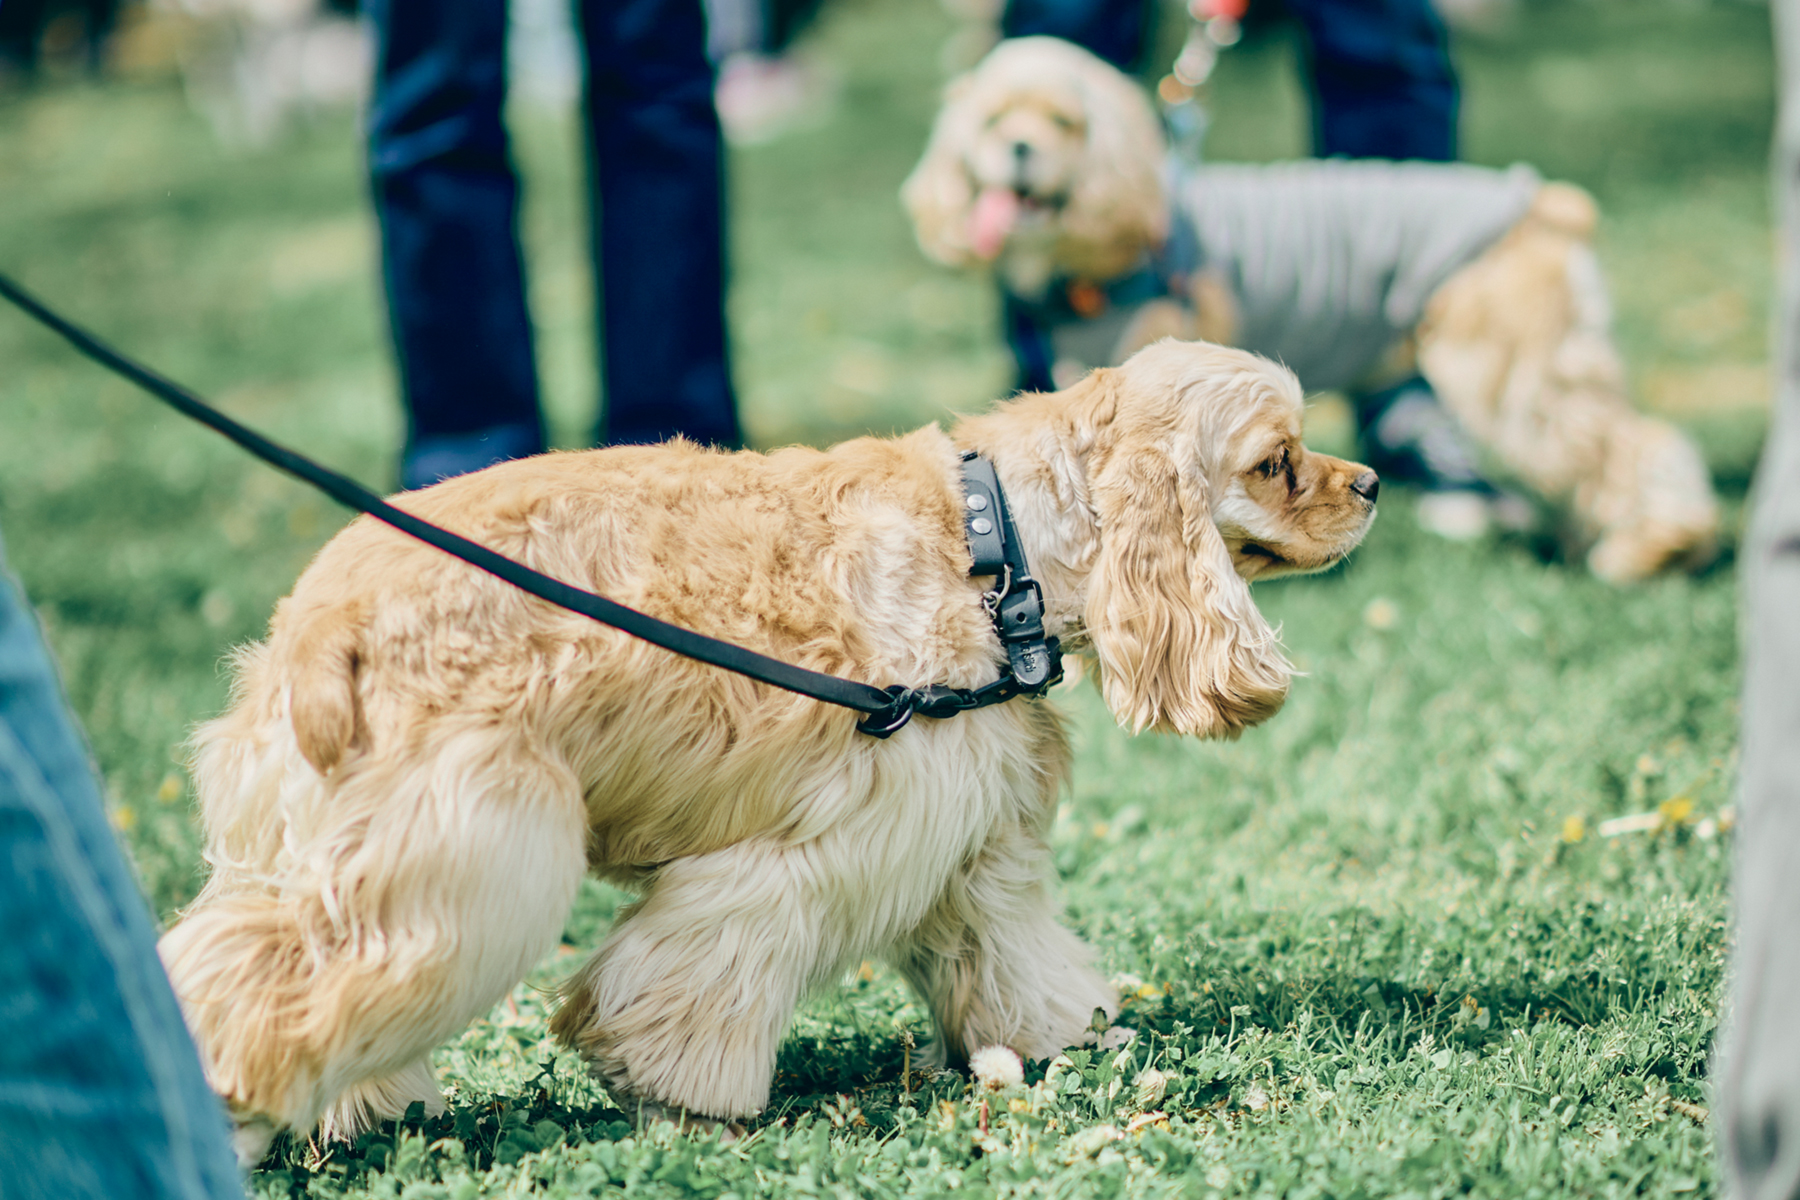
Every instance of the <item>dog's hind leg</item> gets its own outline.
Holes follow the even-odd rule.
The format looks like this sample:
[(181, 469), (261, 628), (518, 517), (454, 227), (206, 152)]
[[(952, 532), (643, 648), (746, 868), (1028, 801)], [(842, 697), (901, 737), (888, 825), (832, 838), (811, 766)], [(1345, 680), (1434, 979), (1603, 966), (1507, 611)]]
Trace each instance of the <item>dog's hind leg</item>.
[(1634, 420), (1619, 423), (1611, 432), (1605, 470), (1595, 484), (1577, 493), (1577, 508), (1602, 534), (1587, 552), (1588, 565), (1598, 577), (1620, 583), (1641, 579), (1672, 565), (1698, 570), (1716, 555), (1720, 512), (1707, 467), (1697, 447), (1671, 424), (1639, 415)]
[(835, 972), (844, 951), (844, 937), (834, 929), (830, 906), (818, 899), (805, 849), (746, 842), (711, 854), (673, 861), (657, 871), (646, 898), (624, 911), (606, 944), (563, 988), (564, 1002), (552, 1022), (552, 1033), (581, 1053), (629, 1112), (645, 1101), (659, 1114), (730, 1118), (757, 1113), (767, 1102), (779, 1040), (801, 996)]
[[(1419, 331), (1419, 365), (1441, 398), (1508, 470), (1550, 500), (1568, 504), (1575, 519), (1576, 549), (1585, 549), (1594, 573), (1618, 583), (1636, 580), (1674, 563), (1697, 566), (1710, 557), (1720, 516), (1704, 462), (1691, 442), (1674, 427), (1637, 412), (1628, 399), (1625, 369), (1612, 337), (1610, 305), (1597, 259), (1580, 220), (1554, 222), (1535, 212), (1486, 253), (1447, 281), (1433, 297)], [(1554, 200), (1569, 201), (1569, 190), (1545, 189)], [(1592, 214), (1591, 203), (1581, 196), (1575, 215)]]
[(573, 775), (521, 746), (516, 731), (487, 726), (440, 733), (428, 746), (349, 762), (318, 788), (317, 803), (282, 809), (286, 848), (278, 859), (251, 870), (227, 863), (161, 947), (214, 1086), (249, 1125), (259, 1118), (304, 1132), (329, 1113), (330, 1133), (348, 1137), (367, 1122), (401, 1114), (411, 1101), (437, 1098), (424, 1064), (431, 1049), (499, 1001), (554, 944), (585, 868), (585, 813)]
[(1108, 1021), (1118, 1013), (1117, 996), (1090, 964), (1093, 950), (1054, 918), (1059, 906), (1048, 883), (1049, 859), (1040, 837), (1015, 825), (997, 830), (976, 858), (953, 879), (923, 923), (889, 953), (894, 964), (929, 1004), (948, 1055), (961, 1060), (984, 1045), (1005, 1044), (1028, 1058), (1046, 1058), (1086, 1040), (1095, 1009), (1103, 1009)]

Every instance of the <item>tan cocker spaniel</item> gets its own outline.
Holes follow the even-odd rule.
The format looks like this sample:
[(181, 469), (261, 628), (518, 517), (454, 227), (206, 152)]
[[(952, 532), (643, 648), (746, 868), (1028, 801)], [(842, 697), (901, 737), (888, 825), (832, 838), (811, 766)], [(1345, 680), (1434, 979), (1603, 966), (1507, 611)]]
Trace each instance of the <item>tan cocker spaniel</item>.
[[(921, 716), (885, 741), (855, 732), (855, 715), (664, 651), (532, 597), (364, 516), (328, 543), (276, 610), (267, 639), (240, 652), (232, 708), (196, 734), (195, 774), (212, 875), (160, 947), (214, 1085), (238, 1118), (240, 1155), (254, 1161), (278, 1128), (346, 1135), (417, 1102), (442, 1110), (428, 1056), (504, 996), (556, 943), (585, 870), (638, 893), (598, 952), (565, 983), (553, 1025), (630, 1111), (734, 1119), (766, 1105), (778, 1042), (799, 1000), (862, 959), (885, 957), (919, 990), (951, 1055), (998, 1043), (1039, 1059), (1081, 1040), (1096, 1007), (1117, 1008), (1085, 945), (1058, 922), (1045, 837), (1071, 755), (1053, 705), (1021, 698), (940, 721)], [(761, 454), (717, 452), (686, 443), (552, 454), (497, 466), (400, 497), (400, 506), (553, 575), (669, 621), (808, 668), (874, 684), (982, 686), (1005, 660), (965, 543), (961, 451), (979, 451), (994, 463), (1045, 602), (1047, 631), (1090, 662), (1107, 704), (1125, 728), (1228, 738), (1280, 709), (1291, 671), (1247, 581), (1332, 566), (1360, 541), (1373, 516), (1377, 480), (1365, 467), (1305, 450), (1300, 389), (1290, 372), (1246, 352), (1165, 341), (1060, 393), (1024, 395), (942, 431)]]
[(1137, 85), (1098, 58), (1066, 42), (1037, 36), (1003, 43), (973, 71), (951, 84), (922, 159), (901, 191), (922, 249), (948, 266), (993, 268), (1014, 305), (1041, 316), (1062, 374), (1121, 360), (1159, 336), (1200, 337), (1271, 356), (1295, 369), (1307, 389), (1371, 390), (1421, 372), (1452, 413), (1507, 473), (1570, 514), (1569, 548), (1604, 579), (1630, 582), (1669, 566), (1698, 566), (1712, 558), (1720, 511), (1704, 462), (1686, 435), (1633, 409), (1610, 330), (1610, 306), (1591, 238), (1597, 212), (1588, 194), (1568, 184), (1542, 182), (1526, 167), (1502, 173), (1464, 165), (1330, 161), (1265, 165), (1176, 163), (1167, 155), (1159, 121)]

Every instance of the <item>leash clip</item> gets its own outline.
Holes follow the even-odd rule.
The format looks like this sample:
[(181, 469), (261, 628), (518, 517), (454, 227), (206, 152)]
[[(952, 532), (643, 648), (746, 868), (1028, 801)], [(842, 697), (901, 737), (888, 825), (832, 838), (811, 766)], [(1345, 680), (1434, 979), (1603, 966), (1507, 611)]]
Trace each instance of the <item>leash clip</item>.
[[(893, 702), (885, 708), (868, 716), (856, 726), (858, 731), (883, 740), (905, 726), (916, 713), (940, 719), (950, 717), (968, 709), (981, 707), (993, 702), (982, 695), (996, 685), (974, 691), (937, 685), (914, 688), (893, 685), (885, 690), (893, 697)], [(1011, 681), (1003, 679), (997, 683), (1005, 684)]]
[(1012, 566), (1010, 562), (1002, 565), (1002, 576), (994, 588), (982, 594), (981, 603), (990, 620), (998, 624), (1000, 620), (1000, 605), (1012, 590), (1013, 586)]

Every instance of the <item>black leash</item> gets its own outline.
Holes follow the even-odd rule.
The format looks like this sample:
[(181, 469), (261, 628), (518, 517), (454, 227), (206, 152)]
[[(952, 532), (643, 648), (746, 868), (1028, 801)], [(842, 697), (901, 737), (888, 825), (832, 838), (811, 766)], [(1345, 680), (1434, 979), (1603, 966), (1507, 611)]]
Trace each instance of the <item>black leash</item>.
[[(985, 469), (992, 490), (977, 507), (972, 490), (967, 522), (973, 551), (976, 527), (988, 523), (1003, 542), (998, 568), (978, 554), (975, 575), (1000, 573), (1000, 586), (983, 597), (1008, 652), (1010, 667), (996, 682), (977, 689), (878, 687), (802, 668), (668, 623), (560, 581), (396, 508), (358, 483), (268, 439), (223, 414), (187, 390), (119, 352), (42, 304), (4, 274), (0, 274), (0, 295), (62, 337), (84, 355), (135, 384), (183, 414), (219, 432), (260, 459), (322, 491), (345, 506), (371, 516), (535, 596), (673, 652), (796, 693), (867, 714), (856, 729), (882, 739), (902, 728), (916, 712), (939, 718), (1024, 695), (1039, 695), (1062, 676), (1056, 639), (1043, 637), (1041, 593), (1030, 575), (990, 463), (966, 455)], [(998, 524), (977, 511), (991, 504)], [(965, 483), (971, 464), (965, 461)]]

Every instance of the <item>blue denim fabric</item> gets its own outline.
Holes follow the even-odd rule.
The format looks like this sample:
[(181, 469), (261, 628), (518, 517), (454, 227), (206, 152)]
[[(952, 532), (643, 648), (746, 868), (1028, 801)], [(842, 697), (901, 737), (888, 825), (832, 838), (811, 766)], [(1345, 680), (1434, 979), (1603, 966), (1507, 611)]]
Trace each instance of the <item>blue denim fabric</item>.
[(1305, 29), (1310, 50), (1315, 156), (1453, 161), (1457, 158), (1458, 84), (1449, 56), (1446, 32), (1430, 0), (1287, 0), (1288, 7)]
[[(505, 96), (505, 0), (369, 0), (366, 7), (377, 32), (376, 88), (369, 119), (369, 157), (391, 322), (409, 418), (408, 461), (434, 456), (434, 473), (464, 454), (469, 469), (544, 445), (518, 231), (518, 188), (502, 114)], [(726, 350), (722, 140), (715, 110), (700, 0), (579, 0), (577, 9), (586, 57), (592, 248), (599, 288), (598, 314), (605, 414), (596, 437), (610, 442), (655, 442), (680, 433), (701, 442), (735, 446), (740, 440)]]
[(66, 708), (59, 682), (28, 605), (0, 561), (0, 1040), (0, 1195), (10, 1200), (119, 1200), (242, 1197), (222, 1108), (208, 1086), (155, 950), (156, 934), (132, 874), (108, 827), (88, 752)]
[[(1448, 52), (1447, 34), (1430, 0), (1286, 0), (1287, 7), (1307, 33), (1315, 156), (1453, 161), (1457, 156), (1458, 85)], [(1151, 27), (1145, 0), (1008, 0), (1001, 24), (1005, 36), (1050, 35), (1074, 42), (1127, 71), (1141, 58)]]
[(1054, 36), (1077, 44), (1124, 71), (1132, 71), (1144, 53), (1155, 7), (1146, 0), (1008, 0), (1002, 15), (1003, 37)]
[(714, 71), (705, 54), (705, 16), (700, 0), (577, 0), (576, 11), (587, 59), (586, 111), (590, 178), (590, 226), (601, 297), (599, 312), (605, 414), (598, 440), (615, 443), (656, 443), (681, 434), (699, 442), (734, 447), (741, 442), (726, 353), (723, 140), (713, 99)]
[[(1288, 9), (1306, 31), (1315, 156), (1452, 161), (1457, 157), (1458, 85), (1449, 55), (1446, 31), (1429, 0), (1286, 0)], [(1005, 36), (1047, 35), (1068, 39), (1127, 71), (1141, 56), (1151, 27), (1143, 0), (1008, 0), (1001, 25)], [(1016, 386), (1022, 390), (1051, 390), (1047, 339), (1032, 315), (1003, 290), (1002, 326), (1018, 367)]]

